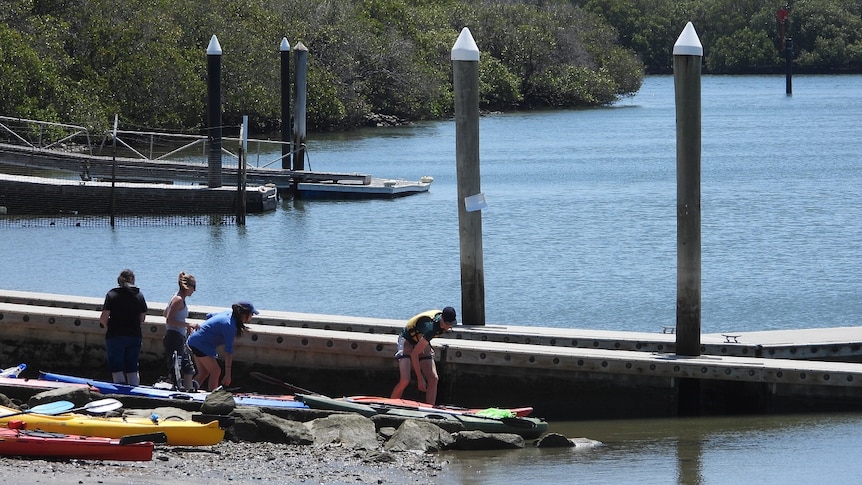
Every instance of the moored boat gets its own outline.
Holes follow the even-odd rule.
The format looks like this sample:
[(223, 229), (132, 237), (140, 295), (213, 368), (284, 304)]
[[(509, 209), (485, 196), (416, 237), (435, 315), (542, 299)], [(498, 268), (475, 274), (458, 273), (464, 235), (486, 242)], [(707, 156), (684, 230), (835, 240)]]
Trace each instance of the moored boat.
[(335, 398), (314, 394), (296, 394), (296, 398), (304, 402), (311, 408), (337, 411), (356, 412), (367, 417), (382, 414), (407, 418), (427, 419), (440, 422), (447, 421), (460, 424), (466, 430), (477, 430), (489, 433), (515, 433), (526, 439), (536, 439), (549, 430), (549, 424), (541, 418), (518, 416), (493, 417), (465, 412), (458, 413), (429, 410), (412, 409), (384, 404), (367, 404), (360, 402), (356, 402), (346, 398)]
[[(161, 399), (175, 399), (204, 402), (210, 392), (186, 392), (168, 389), (157, 388), (152, 386), (132, 386), (101, 381), (79, 377), (40, 371), (40, 380), (90, 385), (103, 394), (127, 395)], [(233, 398), (237, 405), (243, 405), (263, 407), (286, 408), (304, 408), (309, 407), (294, 399), (293, 395), (269, 395), (250, 393), (234, 393)]]
[(0, 456), (10, 456), (97, 460), (140, 461), (152, 461), (154, 443), (149, 441), (126, 443), (121, 439), (72, 435), (25, 429), (28, 422), (18, 420), (10, 423), (10, 428), (0, 428)]
[(390, 398), (379, 396), (350, 396), (343, 399), (348, 401), (371, 405), (383, 405), (431, 412), (455, 414), (478, 414), (490, 410), (497, 410), (506, 413), (512, 413), (510, 417), (519, 416), (529, 416), (532, 412), (534, 408), (528, 406), (511, 408), (470, 408), (448, 405), (432, 405), (414, 400)]
[[(27, 428), (47, 432), (111, 438), (121, 438), (125, 436), (163, 432), (167, 438), (167, 445), (201, 446), (218, 444), (223, 438), (225, 430), (219, 426), (219, 420), (203, 423), (165, 419), (154, 416), (150, 418), (104, 417), (90, 416), (73, 413), (68, 413), (55, 416), (32, 413), (28, 413), (26, 418)], [(20, 412), (0, 405), (0, 426), (7, 426), (13, 420), (20, 420)]]

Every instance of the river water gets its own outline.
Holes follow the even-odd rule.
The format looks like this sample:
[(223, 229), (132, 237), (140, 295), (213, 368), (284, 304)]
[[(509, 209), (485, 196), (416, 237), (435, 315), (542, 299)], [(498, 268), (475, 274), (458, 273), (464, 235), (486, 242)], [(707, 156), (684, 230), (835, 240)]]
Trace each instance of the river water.
[[(199, 284), (191, 304), (224, 305), (245, 297), (264, 309), (405, 319), (423, 309), (460, 304), (454, 121), (309, 137), (307, 168), (318, 171), (371, 173), (375, 177), (417, 180), (426, 174), (435, 178), (429, 193), (389, 201), (283, 201), (274, 213), (250, 216), (246, 227), (195, 225), (92, 227), (0, 227), (0, 288), (102, 297), (122, 268), (130, 266), (149, 301), (168, 301), (180, 269), (196, 275)], [(676, 140), (673, 77), (648, 77), (639, 93), (608, 108), (490, 115), (480, 121), (481, 178), (489, 207), (482, 212), (487, 323), (656, 332), (675, 322), (676, 282)], [(783, 76), (703, 77), (702, 86), (702, 330), (707, 333), (857, 325), (862, 319), (862, 167), (862, 76), (795, 76), (793, 96), (785, 96)], [(503, 453), (457, 454), (449, 468), (456, 482), (621, 483), (858, 482), (862, 415), (816, 415), (693, 420), (554, 423), (551, 431), (601, 440), (606, 446), (593, 450), (525, 450)]]

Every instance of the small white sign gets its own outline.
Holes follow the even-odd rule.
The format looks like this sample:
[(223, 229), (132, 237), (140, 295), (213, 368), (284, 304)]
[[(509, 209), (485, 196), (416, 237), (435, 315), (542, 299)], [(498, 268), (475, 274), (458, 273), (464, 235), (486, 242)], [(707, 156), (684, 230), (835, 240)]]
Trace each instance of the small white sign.
[(481, 210), (487, 207), (487, 202), (484, 193), (480, 193), (475, 195), (469, 196), (464, 199), (465, 203), (465, 207), (467, 212), (472, 212)]

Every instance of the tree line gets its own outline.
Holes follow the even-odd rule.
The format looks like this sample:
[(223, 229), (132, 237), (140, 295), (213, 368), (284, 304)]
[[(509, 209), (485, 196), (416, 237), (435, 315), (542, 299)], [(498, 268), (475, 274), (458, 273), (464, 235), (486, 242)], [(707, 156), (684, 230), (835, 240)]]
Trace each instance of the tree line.
[[(107, 131), (116, 112), (127, 127), (200, 132), (206, 123), (206, 47), (214, 34), (222, 46), (223, 124), (235, 127), (246, 114), (253, 132), (281, 130), (279, 45), (284, 37), (294, 46), (301, 41), (308, 49), (308, 127), (310, 131), (339, 130), (365, 125), (382, 115), (404, 121), (450, 117), (453, 109), (450, 51), (461, 29), (468, 26), (480, 50), (480, 108), (499, 111), (600, 106), (637, 92), (645, 74), (670, 72), (672, 45), (687, 21), (693, 21), (704, 45), (704, 70), (715, 73), (781, 72), (783, 64), (775, 12), (785, 3), (756, 0), (335, 0), (260, 0), (179, 2), (168, 0), (129, 3), (104, 0), (0, 0), (0, 115), (84, 125), (97, 131)], [(859, 72), (862, 58), (862, 0), (798, 0), (791, 6), (786, 30), (793, 38), (800, 72)]]

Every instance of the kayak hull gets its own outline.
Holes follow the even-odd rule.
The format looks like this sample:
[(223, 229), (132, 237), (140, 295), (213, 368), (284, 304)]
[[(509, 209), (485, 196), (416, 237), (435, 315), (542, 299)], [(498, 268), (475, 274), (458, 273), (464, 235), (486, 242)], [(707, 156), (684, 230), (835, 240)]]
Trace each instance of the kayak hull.
[[(53, 416), (28, 413), (25, 419), (28, 429), (55, 433), (108, 438), (121, 438), (125, 436), (162, 432), (167, 438), (167, 444), (178, 446), (202, 446), (213, 445), (221, 442), (224, 436), (224, 429), (220, 428), (217, 420), (205, 424), (192, 421), (154, 420), (143, 418), (101, 417), (70, 413)], [(11, 420), (22, 420), (21, 414), (14, 417), (6, 416), (18, 412), (13, 409), (0, 406), (0, 426), (7, 426)]]
[(408, 409), (384, 404), (372, 405), (352, 401), (346, 398), (339, 399), (318, 395), (297, 394), (296, 399), (304, 401), (310, 408), (336, 411), (355, 412), (368, 417), (379, 415), (395, 416), (407, 418), (427, 419), (438, 422), (448, 422), (460, 424), (465, 430), (472, 431), (478, 430), (488, 433), (515, 433), (526, 439), (536, 439), (548, 431), (550, 425), (544, 420), (539, 418), (527, 417), (496, 418), (486, 417), (464, 412), (459, 413), (430, 411), (414, 409)]
[[(103, 394), (127, 395), (160, 399), (175, 399), (202, 402), (206, 400), (210, 392), (185, 392), (167, 389), (162, 389), (150, 386), (132, 386), (54, 373), (40, 372), (40, 379), (47, 381), (64, 382), (76, 384), (88, 384)], [(263, 407), (286, 408), (306, 408), (306, 404), (296, 401), (292, 395), (267, 395), (247, 393), (236, 393), (232, 395), (237, 405), (243, 405)]]
[(150, 442), (128, 444), (121, 444), (119, 439), (70, 435), (18, 429), (0, 428), (0, 456), (11, 456), (51, 458), (95, 460), (142, 461), (151, 461), (153, 456), (154, 444)]
[[(487, 408), (468, 408), (446, 405), (439, 405), (433, 406), (419, 401), (404, 399), (397, 399), (378, 396), (350, 396), (343, 399), (353, 402), (371, 405), (385, 405), (395, 407), (433, 412), (456, 414), (478, 414)], [(510, 412), (515, 416), (529, 416), (533, 411), (533, 407), (518, 407), (514, 408), (496, 408), (501, 410)]]

